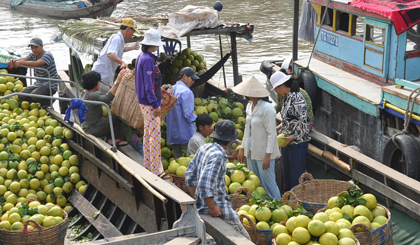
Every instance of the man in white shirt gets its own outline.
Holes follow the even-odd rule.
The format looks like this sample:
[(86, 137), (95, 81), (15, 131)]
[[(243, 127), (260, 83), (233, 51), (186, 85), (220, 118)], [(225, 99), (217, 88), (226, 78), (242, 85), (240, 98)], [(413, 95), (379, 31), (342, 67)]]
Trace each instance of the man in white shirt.
[(93, 70), (101, 74), (101, 80), (99, 94), (106, 94), (113, 85), (115, 71), (119, 64), (121, 70), (127, 68), (127, 64), (122, 60), (123, 53), (129, 51), (134, 50), (138, 50), (139, 46), (138, 41), (131, 46), (125, 47), (125, 40), (132, 39), (134, 32), (139, 33), (136, 23), (132, 18), (126, 18), (122, 20), (119, 32), (111, 36), (103, 48), (98, 58), (95, 62), (92, 69)]
[(188, 155), (195, 154), (200, 146), (205, 144), (207, 143), (206, 141), (213, 131), (213, 123), (214, 123), (213, 119), (210, 115), (203, 113), (205, 114), (198, 115), (195, 122), (197, 131), (192, 137), (189, 141), (188, 145), (187, 154)]

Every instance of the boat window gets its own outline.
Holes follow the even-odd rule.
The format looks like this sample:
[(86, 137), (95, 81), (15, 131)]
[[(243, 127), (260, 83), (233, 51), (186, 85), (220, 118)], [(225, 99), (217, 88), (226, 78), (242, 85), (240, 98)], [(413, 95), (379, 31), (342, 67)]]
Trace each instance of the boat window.
[[(329, 8), (325, 17), (324, 21), (322, 25), (326, 25), (332, 27), (333, 25), (333, 10)], [(321, 16), (323, 16), (325, 11), (325, 7), (324, 6), (322, 7)], [(322, 20), (322, 17), (321, 18)]]
[(419, 24), (415, 26), (414, 26), (407, 31), (407, 36), (406, 51), (420, 51), (420, 24)]
[(379, 46), (384, 46), (385, 36), (385, 28), (383, 28), (369, 24), (366, 24), (366, 30), (365, 41)]
[(358, 17), (356, 21), (356, 34), (354, 34), (358, 37), (359, 37), (363, 38), (364, 32), (364, 24), (365, 18), (363, 17)]

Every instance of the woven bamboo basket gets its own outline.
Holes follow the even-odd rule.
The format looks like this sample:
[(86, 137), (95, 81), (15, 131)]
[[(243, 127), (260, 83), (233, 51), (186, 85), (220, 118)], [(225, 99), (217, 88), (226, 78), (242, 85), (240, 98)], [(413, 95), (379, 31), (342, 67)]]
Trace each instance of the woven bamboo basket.
[(187, 185), (185, 183), (185, 177), (181, 177), (173, 174), (169, 174), (172, 178), (173, 183), (179, 188), (186, 193), (191, 196), (191, 194), (189, 190)]
[(299, 180), (300, 184), (292, 188), (291, 192), (293, 192), (297, 200), (298, 205), (301, 205), (308, 211), (315, 213), (320, 209), (326, 206), (330, 197), (336, 196), (340, 193), (346, 190), (353, 185), (345, 181), (341, 181), (328, 179), (314, 179), (310, 173), (303, 173)]
[[(66, 236), (68, 215), (66, 211), (63, 210), (63, 221), (53, 226), (46, 228), (43, 227), (36, 222), (32, 220), (28, 220), (25, 222), (22, 230), (8, 230), (0, 229), (0, 244), (5, 245), (9, 244), (18, 245), (40, 245), (38, 244), (47, 245), (63, 245)], [(30, 230), (29, 231), (28, 227), (29, 224), (32, 224), (36, 227)]]
[[(111, 108), (111, 112), (116, 115), (122, 120), (133, 128), (137, 130), (142, 129), (144, 125), (144, 121), (140, 105), (137, 101), (137, 97), (135, 89), (135, 70), (133, 70), (125, 74), (120, 84), (116, 94), (113, 100), (113, 103)], [(171, 94), (173, 91), (170, 85), (166, 86), (164, 85), (162, 89), (161, 114), (161, 118), (165, 118), (168, 113), (175, 105), (177, 98)], [(170, 90), (168, 93), (164, 88), (169, 86)]]
[(281, 202), (282, 200), (286, 206), (287, 205), (291, 207), (294, 211), (297, 208), (298, 204), (297, 199), (294, 193), (293, 193), (289, 191), (289, 192), (284, 193), (281, 198)]
[[(393, 245), (393, 229), (391, 219), (391, 214), (389, 210), (383, 206), (379, 204), (376, 205), (385, 209), (387, 214), (388, 219), (385, 224), (373, 230), (370, 230), (369, 227), (364, 224), (360, 223), (353, 224), (350, 228), (351, 230), (360, 242), (361, 244), (366, 245)], [(361, 227), (364, 231), (360, 232), (356, 232), (355, 229)]]
[[(249, 199), (253, 197), (253, 196), (250, 190), (246, 187), (240, 187), (236, 189), (234, 193), (229, 195), (230, 198), (232, 202), (232, 208), (235, 210), (239, 208), (244, 205), (249, 203)], [(243, 191), (247, 194), (244, 196), (240, 196), (240, 195), (242, 192)]]
[[(252, 219), (247, 215), (243, 214), (240, 215), (240, 220), (243, 226), (248, 233), (251, 239), (251, 241), (257, 245), (271, 245), (273, 244), (272, 237), (272, 229), (268, 230), (262, 229), (257, 229), (256, 225)], [(250, 226), (247, 225), (243, 223), (243, 219), (247, 219), (250, 225)]]

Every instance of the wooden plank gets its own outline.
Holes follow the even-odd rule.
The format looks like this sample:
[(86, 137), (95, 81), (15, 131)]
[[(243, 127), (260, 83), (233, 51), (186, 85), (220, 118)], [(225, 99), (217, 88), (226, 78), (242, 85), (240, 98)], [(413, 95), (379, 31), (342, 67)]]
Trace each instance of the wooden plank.
[(200, 243), (200, 239), (196, 237), (179, 237), (174, 239), (164, 244), (167, 245), (196, 245)]
[(324, 143), (333, 148), (335, 148), (334, 146), (341, 145), (341, 147), (337, 147), (336, 149), (339, 153), (347, 156), (353, 160), (373, 170), (387, 178), (392, 180), (397, 183), (419, 194), (420, 196), (420, 183), (412, 178), (409, 178), (405, 175), (361, 153), (330, 138), (320, 133), (315, 130), (311, 131), (311, 138), (316, 141)]
[(96, 157), (96, 156), (85, 150), (79, 145), (70, 139), (68, 142), (69, 146), (76, 150), (79, 153), (91, 162), (93, 163), (113, 179), (125, 189), (130, 193), (133, 193), (133, 187), (135, 187), (115, 171), (106, 164)]
[(352, 176), (353, 179), (357, 179), (358, 180), (365, 185), (378, 192), (384, 195), (385, 197), (390, 199), (409, 210), (416, 214), (420, 214), (420, 204), (394, 190), (382, 183), (366, 175), (361, 172), (356, 170), (352, 170), (351, 172)]
[(123, 235), (101, 212), (95, 219), (93, 216), (98, 210), (86, 199), (76, 190), (72, 195), (70, 201), (85, 218), (105, 237), (112, 237), (121, 236)]
[(150, 208), (144, 204), (142, 200), (137, 200), (138, 197), (130, 193), (123, 188), (119, 188), (115, 181), (112, 178), (105, 174), (99, 174), (101, 170), (96, 166), (96, 165), (86, 160), (80, 164), (80, 174), (91, 184), (121, 209), (125, 213), (139, 225), (147, 232), (154, 232), (158, 231), (158, 224), (155, 212), (160, 212), (161, 210), (156, 211)]
[(138, 175), (145, 180), (152, 186), (160, 192), (167, 196), (175, 201), (180, 204), (194, 204), (195, 200), (190, 196), (174, 185), (168, 183), (149, 171), (138, 163), (134, 161), (125, 155), (119, 152), (117, 152), (118, 157), (123, 161), (125, 165)]
[(86, 245), (102, 244), (111, 245), (144, 245), (159, 244), (163, 244), (171, 240), (181, 236), (192, 236), (195, 231), (194, 227), (190, 226), (190, 227), (175, 228), (170, 230), (153, 233), (149, 234), (137, 235), (130, 235), (118, 237), (114, 237), (110, 239), (84, 243)]
[(245, 245), (251, 245), (255, 244), (240, 234), (229, 225), (221, 219), (212, 217), (209, 215), (199, 215), (205, 223), (206, 227), (206, 232), (210, 234), (218, 244), (229, 245), (234, 245), (238, 244)]

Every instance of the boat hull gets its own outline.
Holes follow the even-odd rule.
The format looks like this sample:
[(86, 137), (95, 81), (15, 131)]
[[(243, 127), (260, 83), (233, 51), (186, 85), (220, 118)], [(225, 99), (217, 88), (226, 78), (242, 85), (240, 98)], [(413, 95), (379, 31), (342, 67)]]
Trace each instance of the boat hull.
[[(73, 19), (88, 18), (109, 17), (115, 9), (118, 3), (122, 2), (122, 0), (118, 0), (116, 1), (99, 3), (87, 8), (80, 8), (76, 5), (70, 7), (62, 8), (67, 5), (69, 4), (62, 4), (54, 3), (49, 7), (42, 6), (42, 4), (37, 5), (35, 4), (28, 4), (24, 3), (16, 7), (15, 10), (21, 12), (39, 15), (59, 19)], [(10, 8), (10, 1), (6, 0), (0, 0), (0, 6)]]

